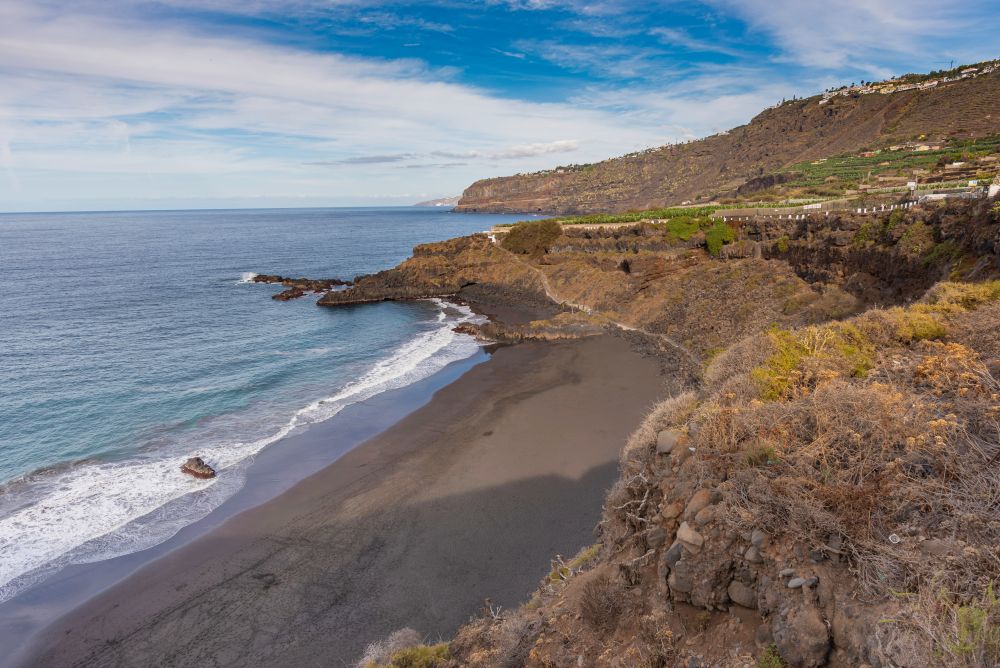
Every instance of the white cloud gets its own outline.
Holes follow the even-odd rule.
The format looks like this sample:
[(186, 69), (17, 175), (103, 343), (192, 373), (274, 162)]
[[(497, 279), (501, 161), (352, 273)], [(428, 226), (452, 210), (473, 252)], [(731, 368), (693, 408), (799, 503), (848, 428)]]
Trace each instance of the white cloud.
[[(221, 194), (251, 191), (300, 196), (356, 196), (403, 187), (398, 177), (377, 172), (378, 161), (355, 160), (333, 177), (303, 178), (322, 168), (309, 162), (346, 161), (359, 156), (429, 155), (445, 146), (474, 163), (463, 169), (450, 169), (441, 188), (451, 192), (497, 170), (488, 161), (516, 161), (516, 169), (546, 168), (549, 154), (577, 150), (586, 159), (599, 159), (643, 143), (656, 128), (636, 126), (610, 113), (567, 104), (533, 103), (499, 98), (477, 89), (453, 83), (417, 61), (375, 61), (305, 51), (242, 39), (203, 36), (121, 20), (74, 15), (48, 16), (24, 4), (9, 2), (0, 7), (0, 136), (5, 142), (4, 166), (22, 174), (22, 197), (78, 196), (98, 192), (106, 197), (124, 188), (157, 197), (178, 196), (192, 188)], [(435, 175), (426, 169), (418, 188), (431, 189)], [(593, 138), (585, 143), (560, 139), (567, 136)]]
[[(892, 0), (707, 0), (710, 4), (738, 16), (753, 29), (773, 36), (777, 47), (787, 55), (786, 60), (805, 66), (832, 70), (846, 68), (867, 71), (876, 76), (891, 74), (884, 66), (873, 64), (893, 59), (903, 59), (913, 65), (929, 60), (938, 60), (930, 51), (945, 42), (965, 53), (973, 53), (955, 42), (963, 34), (966, 42), (975, 42), (996, 49), (985, 30), (995, 30), (985, 6), (978, 12), (976, 3), (949, 3), (936, 0), (910, 0), (903, 2)], [(972, 40), (974, 34), (987, 39)]]

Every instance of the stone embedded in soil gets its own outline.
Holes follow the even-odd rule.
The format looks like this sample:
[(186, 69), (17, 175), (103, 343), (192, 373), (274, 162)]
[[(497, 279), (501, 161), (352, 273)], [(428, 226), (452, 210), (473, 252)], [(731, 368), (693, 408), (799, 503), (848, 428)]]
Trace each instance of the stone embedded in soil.
[(801, 587), (805, 584), (807, 580), (801, 577), (795, 577), (790, 580), (786, 585), (790, 588), (797, 588)]
[(756, 609), (757, 603), (756, 591), (750, 587), (741, 582), (734, 580), (729, 585), (727, 591), (730, 599), (735, 603), (743, 607), (751, 609)]
[(759, 529), (754, 529), (751, 534), (750, 541), (753, 546), (758, 548), (762, 548), (767, 540), (767, 536), (765, 532)]
[(786, 568), (779, 571), (779, 577), (789, 577), (794, 576), (795, 572), (794, 568)]
[(829, 630), (820, 613), (815, 607), (805, 606), (791, 606), (786, 610), (773, 618), (771, 628), (775, 643), (783, 659), (792, 666), (801, 666), (805, 668), (815, 668), (826, 664), (830, 648)]
[(197, 478), (206, 479), (216, 477), (216, 471), (201, 458), (196, 456), (188, 459), (181, 467), (181, 471)]
[(665, 543), (667, 536), (666, 531), (661, 527), (657, 526), (650, 530), (646, 537), (647, 546), (652, 549), (657, 549)]
[(757, 564), (758, 563), (762, 563), (763, 561), (762, 557), (758, 548), (754, 546), (750, 546), (747, 550), (744, 555), (744, 557), (748, 562)]
[(675, 542), (668, 550), (665, 556), (665, 560), (669, 567), (673, 568), (681, 558), (683, 553), (682, 550), (682, 546), (680, 542)]
[(681, 502), (677, 501), (664, 507), (661, 512), (661, 516), (666, 520), (671, 520), (677, 518), (681, 513), (683, 509), (683, 506)]
[(669, 454), (678, 443), (680, 440), (680, 433), (675, 430), (666, 430), (658, 432), (657, 436), (657, 446), (656, 450), (658, 454)]
[(716, 508), (711, 506), (710, 506), (700, 510), (695, 516), (694, 519), (695, 524), (703, 528), (714, 520)]
[(706, 489), (698, 489), (691, 498), (684, 512), (684, 518), (690, 519), (703, 509), (710, 505), (712, 501), (712, 496), (710, 491)]
[(677, 531), (677, 537), (683, 544), (694, 552), (699, 551), (704, 543), (704, 537), (694, 529), (689, 526), (687, 522), (682, 522)]

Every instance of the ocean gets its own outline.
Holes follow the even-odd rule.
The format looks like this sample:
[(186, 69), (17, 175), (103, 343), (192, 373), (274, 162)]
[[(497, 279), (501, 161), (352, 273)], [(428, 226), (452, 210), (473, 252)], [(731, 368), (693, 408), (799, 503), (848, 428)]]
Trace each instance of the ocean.
[[(0, 603), (69, 564), (98, 561), (154, 546), (205, 515), (240, 489), (255, 455), (281, 438), (338, 414), (344, 407), (427, 378), (479, 350), (473, 338), (452, 332), (453, 326), (475, 316), (467, 309), (436, 300), (375, 304), (334, 309), (317, 307), (313, 296), (283, 303), (269, 298), (282, 287), (249, 282), (254, 272), (318, 278), (348, 278), (393, 266), (408, 256), (413, 245), (481, 231), (515, 216), (469, 215), (416, 207), (32, 214), (0, 214), (0, 462)], [(181, 462), (198, 454), (221, 472), (215, 480), (197, 480), (178, 471)]]

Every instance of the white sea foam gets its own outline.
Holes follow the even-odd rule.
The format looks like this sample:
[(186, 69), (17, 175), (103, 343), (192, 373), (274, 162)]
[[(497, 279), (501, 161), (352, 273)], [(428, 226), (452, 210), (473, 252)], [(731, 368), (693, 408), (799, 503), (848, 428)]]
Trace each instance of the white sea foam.
[(260, 274), (253, 272), (243, 272), (240, 278), (237, 282), (242, 284), (245, 283), (250, 283), (254, 281), (252, 280)]
[(264, 447), (307, 425), (329, 419), (348, 406), (385, 391), (406, 386), (427, 377), (452, 362), (471, 356), (478, 347), (471, 337), (451, 331), (456, 323), (476, 319), (469, 308), (438, 302), (440, 325), (411, 339), (333, 395), (313, 402), (295, 412), (285, 425), (267, 437), (252, 440), (203, 443), (197, 453), (222, 473), (214, 480), (199, 480), (181, 474), (179, 467), (185, 458), (177, 453), (152, 453), (123, 461), (84, 464), (46, 473), (17, 493), (17, 502), (4, 504), (6, 512), (0, 519), (0, 602), (69, 563), (100, 560), (146, 548), (166, 540), (185, 525), (204, 516), (241, 487), (246, 464)]

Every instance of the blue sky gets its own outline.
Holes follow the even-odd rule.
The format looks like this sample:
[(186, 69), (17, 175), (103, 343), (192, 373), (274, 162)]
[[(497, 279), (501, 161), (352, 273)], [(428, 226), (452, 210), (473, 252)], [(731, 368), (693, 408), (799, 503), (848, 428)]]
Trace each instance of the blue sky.
[(742, 123), (783, 97), (810, 95), (832, 85), (1000, 56), (996, 28), (1000, 0), (971, 3), (859, 0), (706, 0), (702, 2), (545, 0), (404, 2), (353, 0), (76, 0), (3, 0), (0, 4), (0, 210), (358, 205), (394, 204), (456, 194), (475, 179), (592, 161), (652, 146), (705, 136)]

